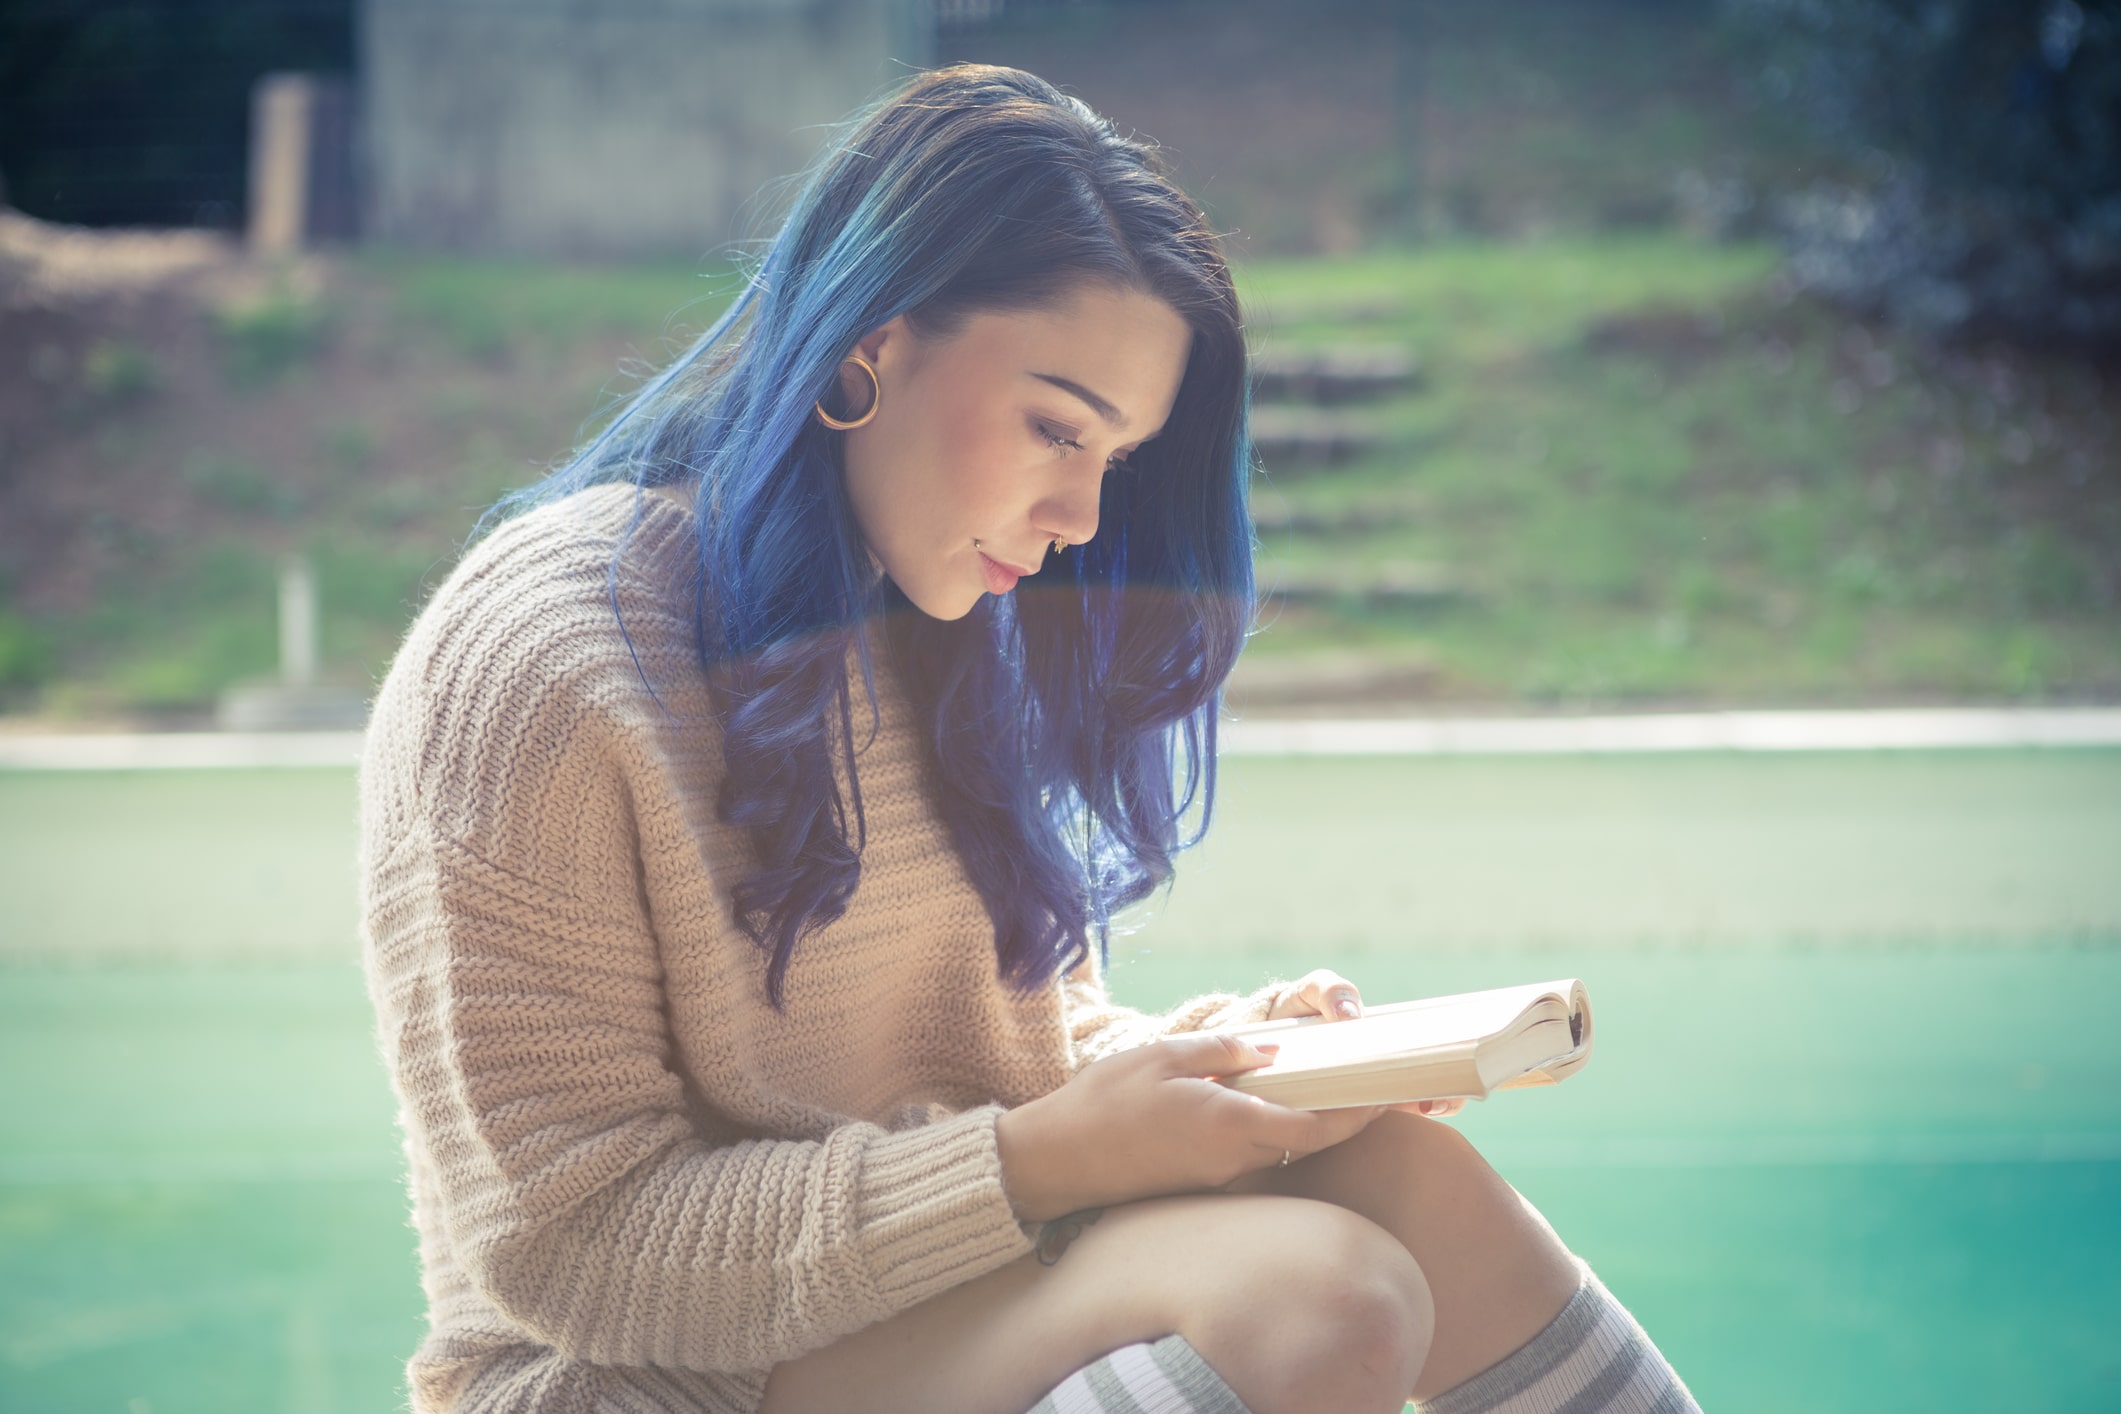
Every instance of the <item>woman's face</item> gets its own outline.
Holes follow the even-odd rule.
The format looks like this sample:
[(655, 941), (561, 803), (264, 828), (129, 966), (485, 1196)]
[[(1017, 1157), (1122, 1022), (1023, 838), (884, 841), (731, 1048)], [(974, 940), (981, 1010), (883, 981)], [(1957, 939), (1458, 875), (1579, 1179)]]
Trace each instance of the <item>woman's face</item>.
[[(1054, 538), (1081, 545), (1096, 534), (1101, 483), (1108, 470), (1161, 431), (1177, 395), (1189, 352), (1191, 329), (1172, 307), (1153, 296), (1089, 284), (1052, 306), (1032, 311), (977, 311), (948, 339), (922, 340), (901, 315), (861, 340), (855, 350), (877, 367), (882, 403), (869, 423), (843, 433), (846, 482), (856, 518), (873, 559), (918, 608), (937, 619), (957, 619), (971, 610), (984, 593), (1008, 593), (1021, 575), (1038, 571)], [(840, 416), (856, 416), (870, 405), (869, 379), (858, 366), (842, 363)]]

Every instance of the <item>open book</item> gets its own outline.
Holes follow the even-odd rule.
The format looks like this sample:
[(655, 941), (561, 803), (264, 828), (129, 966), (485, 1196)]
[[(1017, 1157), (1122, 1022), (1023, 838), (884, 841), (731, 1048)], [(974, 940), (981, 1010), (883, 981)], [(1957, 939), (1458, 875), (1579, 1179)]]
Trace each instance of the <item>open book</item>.
[(1593, 1042), (1592, 1016), (1585, 988), (1577, 978), (1372, 1006), (1354, 1021), (1308, 1016), (1219, 1028), (1222, 1032), (1281, 1046), (1272, 1064), (1220, 1078), (1220, 1083), (1291, 1108), (1318, 1109), (1459, 1097), (1479, 1099), (1496, 1090), (1557, 1083), (1587, 1063)]

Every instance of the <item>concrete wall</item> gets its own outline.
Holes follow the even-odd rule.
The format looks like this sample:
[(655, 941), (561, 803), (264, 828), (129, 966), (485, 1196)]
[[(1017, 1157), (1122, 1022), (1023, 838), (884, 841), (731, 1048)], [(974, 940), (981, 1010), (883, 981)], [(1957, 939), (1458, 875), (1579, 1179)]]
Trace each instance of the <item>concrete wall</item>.
[(929, 0), (363, 0), (361, 38), (366, 234), (370, 239), (409, 245), (535, 255), (695, 258), (738, 236), (757, 234), (782, 205), (760, 189), (803, 166), (827, 137), (824, 129), (933, 54)]

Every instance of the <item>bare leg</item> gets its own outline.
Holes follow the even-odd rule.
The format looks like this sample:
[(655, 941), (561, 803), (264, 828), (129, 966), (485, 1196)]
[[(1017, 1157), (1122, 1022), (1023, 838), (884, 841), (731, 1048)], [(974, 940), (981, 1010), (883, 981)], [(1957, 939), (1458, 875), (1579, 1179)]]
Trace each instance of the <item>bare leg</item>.
[(934, 1414), (1020, 1414), (1069, 1373), (1121, 1345), (1175, 1333), (1183, 1334), (1255, 1414), (1397, 1414), (1427, 1355), (1431, 1316), (1428, 1287), (1406, 1249), (1373, 1223), (1342, 1206), (1286, 1196), (1211, 1194), (1145, 1200), (1106, 1209), (1049, 1268), (1028, 1257), (773, 1369), (761, 1414), (799, 1414), (833, 1408), (919, 1409)]
[(1395, 1111), (1382, 1116), (1349, 1140), (1283, 1167), (1261, 1170), (1227, 1187), (1231, 1193), (1274, 1193), (1320, 1199), (1363, 1215), (1396, 1237), (1420, 1266), (1434, 1297), (1434, 1327), (1429, 1356), (1411, 1390), (1415, 1399), (1428, 1399), (1491, 1366), (1538, 1334), (1568, 1302), (1580, 1279), (1571, 1255), (1541, 1214), (1496, 1173), (1453, 1126), (1410, 1113)]

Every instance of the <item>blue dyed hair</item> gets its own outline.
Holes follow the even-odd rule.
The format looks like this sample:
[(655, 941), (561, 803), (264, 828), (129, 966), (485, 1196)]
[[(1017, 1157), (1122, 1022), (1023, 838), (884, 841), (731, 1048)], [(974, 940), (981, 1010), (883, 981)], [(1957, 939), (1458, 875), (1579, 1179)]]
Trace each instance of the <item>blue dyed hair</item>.
[[(925, 72), (855, 117), (804, 175), (793, 206), (734, 305), (561, 470), (495, 506), (490, 517), (613, 480), (645, 487), (697, 478), (696, 648), (709, 672), (725, 748), (722, 818), (750, 831), (758, 865), (732, 892), (737, 923), (769, 955), (768, 997), (781, 1006), (787, 969), (802, 937), (842, 915), (859, 877), (864, 830), (847, 654), (856, 653), (872, 719), (877, 705), (865, 623), (884, 614), (890, 650), (926, 725), (927, 763), (941, 814), (993, 920), (999, 977), (1028, 993), (1108, 944), (1112, 915), (1169, 879), (1173, 853), (1200, 838), (1212, 809), (1219, 695), (1253, 615), (1246, 365), (1239, 304), (1217, 239), (1153, 150), (1030, 73), (981, 64)], [(1189, 361), (1165, 430), (1103, 483), (1096, 538), (1059, 554), (1011, 596), (988, 596), (956, 621), (929, 619), (874, 574), (843, 483), (840, 437), (811, 417), (857, 340), (902, 313), (923, 337), (948, 338), (975, 311), (1047, 308), (1088, 282), (1141, 291), (1169, 303), (1192, 327)], [(843, 797), (833, 769), (835, 750), (852, 790)]]

